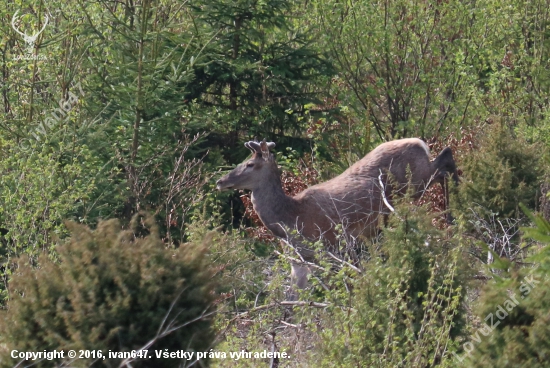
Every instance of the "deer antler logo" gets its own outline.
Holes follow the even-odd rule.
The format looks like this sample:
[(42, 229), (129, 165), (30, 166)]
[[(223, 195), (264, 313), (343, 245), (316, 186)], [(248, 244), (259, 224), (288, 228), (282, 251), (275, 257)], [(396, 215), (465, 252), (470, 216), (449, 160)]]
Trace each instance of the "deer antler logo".
[(18, 15), (18, 9), (14, 14), (12, 18), (11, 24), (13, 29), (19, 34), (23, 37), (24, 40), (27, 44), (27, 53), (30, 54), (32, 53), (35, 45), (35, 42), (39, 35), (43, 32), (45, 28), (48, 23), (49, 19), (48, 15), (45, 15), (45, 21), (41, 30), (31, 36), (28, 35), (18, 30), (15, 24), (15, 22), (18, 18), (17, 13)]

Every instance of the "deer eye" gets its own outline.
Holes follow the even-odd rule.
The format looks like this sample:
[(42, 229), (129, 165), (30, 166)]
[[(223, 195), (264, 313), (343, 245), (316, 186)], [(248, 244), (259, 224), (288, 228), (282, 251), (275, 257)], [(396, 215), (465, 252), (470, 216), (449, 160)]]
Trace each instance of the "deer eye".
[(246, 167), (253, 167), (254, 165), (254, 163), (252, 162), (248, 162), (246, 165)]

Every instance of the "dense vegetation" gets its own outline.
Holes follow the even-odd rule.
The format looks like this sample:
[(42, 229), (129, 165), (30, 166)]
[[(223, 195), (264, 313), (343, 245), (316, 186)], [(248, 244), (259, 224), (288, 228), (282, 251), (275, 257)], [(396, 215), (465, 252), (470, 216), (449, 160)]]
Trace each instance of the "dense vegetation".
[[(9, 352), (77, 349), (127, 351), (141, 348), (217, 352), (195, 363), (204, 366), (397, 366), (546, 366), (549, 336), (547, 286), (550, 202), (550, 8), (545, 0), (482, 1), (198, 0), (69, 1), (17, 0), (0, 6), (0, 209), (0, 366), (16, 365)], [(345, 254), (328, 256), (319, 243), (312, 287), (300, 293), (300, 302), (284, 303), (289, 285), (285, 249), (262, 228), (244, 193), (215, 191), (214, 184), (221, 173), (246, 158), (245, 140), (265, 138), (273, 141), (288, 194), (335, 176), (383, 141), (415, 136), (428, 141), (434, 155), (446, 145), (452, 148), (461, 171), (461, 183), (451, 191), (453, 225), (445, 224), (441, 212), (444, 194), (436, 187), (415, 203), (408, 197), (399, 202), (377, 238), (347, 245), (360, 251), (360, 262), (353, 263)], [(42, 361), (38, 365), (172, 366), (193, 364), (193, 360), (91, 359)], [(229, 358), (229, 352), (285, 352), (290, 358)], [(499, 325), (489, 329), (487, 317), (498, 314)]]
[[(142, 230), (151, 233), (146, 236), (134, 236), (139, 230), (136, 220), (130, 230), (120, 231), (120, 223), (115, 219), (98, 224), (97, 230), (93, 232), (81, 225), (67, 224), (72, 231), (71, 240), (58, 249), (59, 262), (54, 262), (43, 255), (38, 259), (39, 269), (34, 269), (32, 260), (26, 257), (20, 259), (18, 271), (11, 279), (10, 313), (3, 316), (2, 331), (7, 343), (3, 350), (3, 362), (10, 362), (10, 351), (63, 350), (101, 350), (106, 355), (109, 350), (121, 352), (151, 348), (177, 350), (185, 344), (188, 349), (200, 351), (209, 350), (213, 336), (211, 322), (214, 297), (212, 279), (213, 271), (205, 261), (206, 242), (185, 244), (176, 249), (166, 249), (159, 237), (158, 228), (152, 223)], [(173, 365), (168, 359), (154, 359), (145, 366), (169, 367)], [(145, 360), (128, 359), (126, 363), (132, 366), (144, 366)], [(109, 359), (107, 366), (118, 366), (124, 359)], [(81, 365), (91, 364), (98, 356), (79, 360)], [(50, 366), (52, 362), (42, 361), (41, 365)], [(55, 359), (55, 364), (63, 363), (63, 359)]]

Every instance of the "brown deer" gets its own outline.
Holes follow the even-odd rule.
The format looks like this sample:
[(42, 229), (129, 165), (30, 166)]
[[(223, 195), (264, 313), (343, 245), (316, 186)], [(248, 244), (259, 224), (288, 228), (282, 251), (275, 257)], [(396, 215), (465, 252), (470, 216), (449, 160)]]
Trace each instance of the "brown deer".
[[(302, 289), (307, 285), (307, 276), (310, 270), (306, 263), (313, 261), (313, 251), (303, 244), (321, 239), (330, 247), (336, 244), (339, 231), (336, 225), (341, 224), (347, 235), (355, 239), (359, 237), (370, 238), (376, 235), (379, 224), (379, 215), (387, 216), (392, 209), (391, 204), (392, 193), (404, 193), (411, 185), (416, 199), (432, 184), (440, 183), (447, 194), (446, 182), (449, 177), (458, 182), (455, 162), (450, 148), (445, 148), (434, 161), (430, 163), (430, 153), (427, 144), (419, 139), (412, 138), (391, 141), (381, 144), (337, 177), (325, 182), (309, 187), (293, 197), (286, 196), (283, 190), (278, 167), (270, 150), (276, 143), (250, 141), (244, 144), (252, 153), (252, 157), (246, 160), (229, 173), (217, 181), (217, 190), (236, 189), (247, 189), (252, 191), (251, 199), (254, 209), (265, 226), (295, 249), (303, 262), (291, 262), (291, 277), (293, 284)], [(447, 213), (447, 221), (452, 218)]]

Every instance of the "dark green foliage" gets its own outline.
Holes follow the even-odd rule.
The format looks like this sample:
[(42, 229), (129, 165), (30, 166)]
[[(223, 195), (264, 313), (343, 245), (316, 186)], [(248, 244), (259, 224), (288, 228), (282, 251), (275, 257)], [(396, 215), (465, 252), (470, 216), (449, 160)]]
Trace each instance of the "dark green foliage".
[[(177, 249), (167, 248), (160, 240), (157, 227), (148, 219), (144, 228), (133, 224), (133, 230), (122, 231), (117, 220), (102, 221), (95, 232), (81, 225), (67, 224), (73, 235), (65, 245), (59, 247), (59, 263), (52, 262), (45, 255), (39, 258), (38, 267), (33, 267), (27, 258), (22, 258), (10, 284), (10, 301), (1, 315), (0, 342), (3, 366), (12, 366), (17, 362), (8, 356), (11, 350), (28, 351), (83, 349), (109, 351), (130, 351), (142, 348), (157, 349), (205, 351), (212, 347), (213, 336), (210, 314), (214, 298), (212, 278), (213, 272), (205, 260), (205, 251), (209, 242), (184, 244)], [(173, 367), (176, 360), (155, 358), (131, 363), (132, 367)], [(122, 360), (103, 360), (104, 366), (117, 367)], [(93, 360), (79, 360), (79, 366), (88, 366)], [(38, 366), (51, 366), (51, 362), (44, 361)], [(136, 237), (137, 233), (149, 234)]]
[(512, 135), (504, 126), (487, 128), (488, 132), (479, 142), (479, 148), (466, 157), (461, 166), (464, 173), (460, 187), (460, 193), (457, 203), (465, 211), (475, 210), (484, 214), (497, 213), (501, 218), (519, 215), (519, 203), (524, 203), (530, 208), (534, 208), (537, 200), (537, 192), (540, 184), (542, 172), (540, 162), (540, 146), (536, 144), (531, 144), (523, 139)]
[(522, 203), (521, 207), (523, 211), (529, 218), (536, 227), (525, 227), (521, 228), (525, 238), (531, 239), (544, 246), (534, 255), (530, 257), (530, 260), (535, 262), (538, 266), (537, 271), (543, 275), (550, 275), (550, 245), (550, 222), (541, 215), (533, 215)]
[[(162, 207), (168, 196), (164, 178), (172, 176), (181, 151), (187, 140), (186, 133), (189, 113), (182, 89), (195, 78), (191, 67), (202, 59), (201, 48), (193, 42), (189, 24), (183, 21), (188, 18), (186, 8), (174, 3), (163, 6), (146, 1), (112, 7), (112, 2), (103, 0), (98, 3), (83, 3), (83, 12), (96, 15), (87, 17), (82, 27), (86, 30), (90, 45), (85, 65), (91, 73), (82, 84), (89, 95), (85, 102), (86, 113), (101, 122), (85, 139), (86, 143), (94, 148), (102, 163), (104, 172), (93, 195), (98, 201), (90, 216), (95, 219), (116, 217), (128, 221), (138, 210), (165, 211)], [(206, 150), (194, 145), (184, 147), (190, 157), (199, 159)], [(179, 207), (173, 211), (176, 217), (184, 217)], [(103, 10), (97, 14), (98, 6)]]
[[(527, 270), (513, 276), (510, 280), (487, 284), (476, 313), (479, 318), (479, 324), (474, 330), (472, 336), (481, 338), (479, 343), (471, 337), (469, 342), (474, 345), (467, 345), (463, 346), (465, 352), (456, 359), (460, 360), (467, 357), (468, 367), (548, 367), (549, 363), (547, 358), (550, 353), (550, 296), (548, 292), (550, 283), (538, 273), (530, 277)], [(512, 298), (518, 301), (519, 305), (513, 306)], [(491, 326), (499, 325), (491, 331)], [(531, 286), (527, 280), (532, 281)]]
[(255, 0), (228, 1), (224, 0), (193, 1), (192, 7), (202, 31), (214, 37), (207, 44), (204, 34), (201, 41), (205, 46), (204, 62), (196, 64), (193, 69), (196, 77), (186, 88), (186, 98), (197, 101), (203, 108), (219, 110), (218, 120), (210, 127), (218, 133), (230, 133), (224, 144), (233, 147), (238, 143), (234, 140), (243, 133), (247, 136), (299, 135), (303, 127), (300, 122), (303, 118), (306, 104), (320, 100), (319, 95), (311, 90), (312, 85), (335, 73), (330, 62), (322, 57), (321, 53), (314, 48), (310, 27), (297, 26), (292, 19), (293, 12), (300, 11), (298, 2), (278, 0), (259, 1)]
[[(541, 265), (536, 268), (523, 268), (518, 271), (506, 272), (502, 276), (488, 283), (484, 289), (476, 314), (479, 318), (479, 322), (472, 335), (480, 336), (481, 341), (475, 341), (473, 336), (470, 340), (471, 345), (463, 345), (464, 352), (457, 360), (464, 360), (470, 367), (546, 367), (550, 366), (548, 359), (550, 355), (550, 282), (548, 275), (550, 260), (550, 254), (548, 250), (550, 242), (550, 224), (541, 217), (533, 217), (538, 228), (524, 229), (527, 236), (544, 242), (545, 246), (531, 259)], [(508, 262), (504, 270), (514, 269), (513, 265)]]
[(463, 282), (462, 247), (458, 241), (445, 239), (444, 234), (434, 228), (424, 208), (404, 204), (397, 207), (395, 213), (391, 215), (389, 225), (384, 231), (382, 248), (371, 247), (371, 260), (364, 265), (364, 272), (354, 284), (353, 300), (349, 308), (336, 308), (330, 316), (330, 328), (324, 329), (322, 344), (323, 354), (321, 360), (323, 366), (331, 366), (330, 362), (339, 361), (346, 367), (366, 366), (387, 367), (423, 367), (439, 365), (450, 356), (454, 338), (463, 334), (464, 310), (461, 304), (464, 293)]

